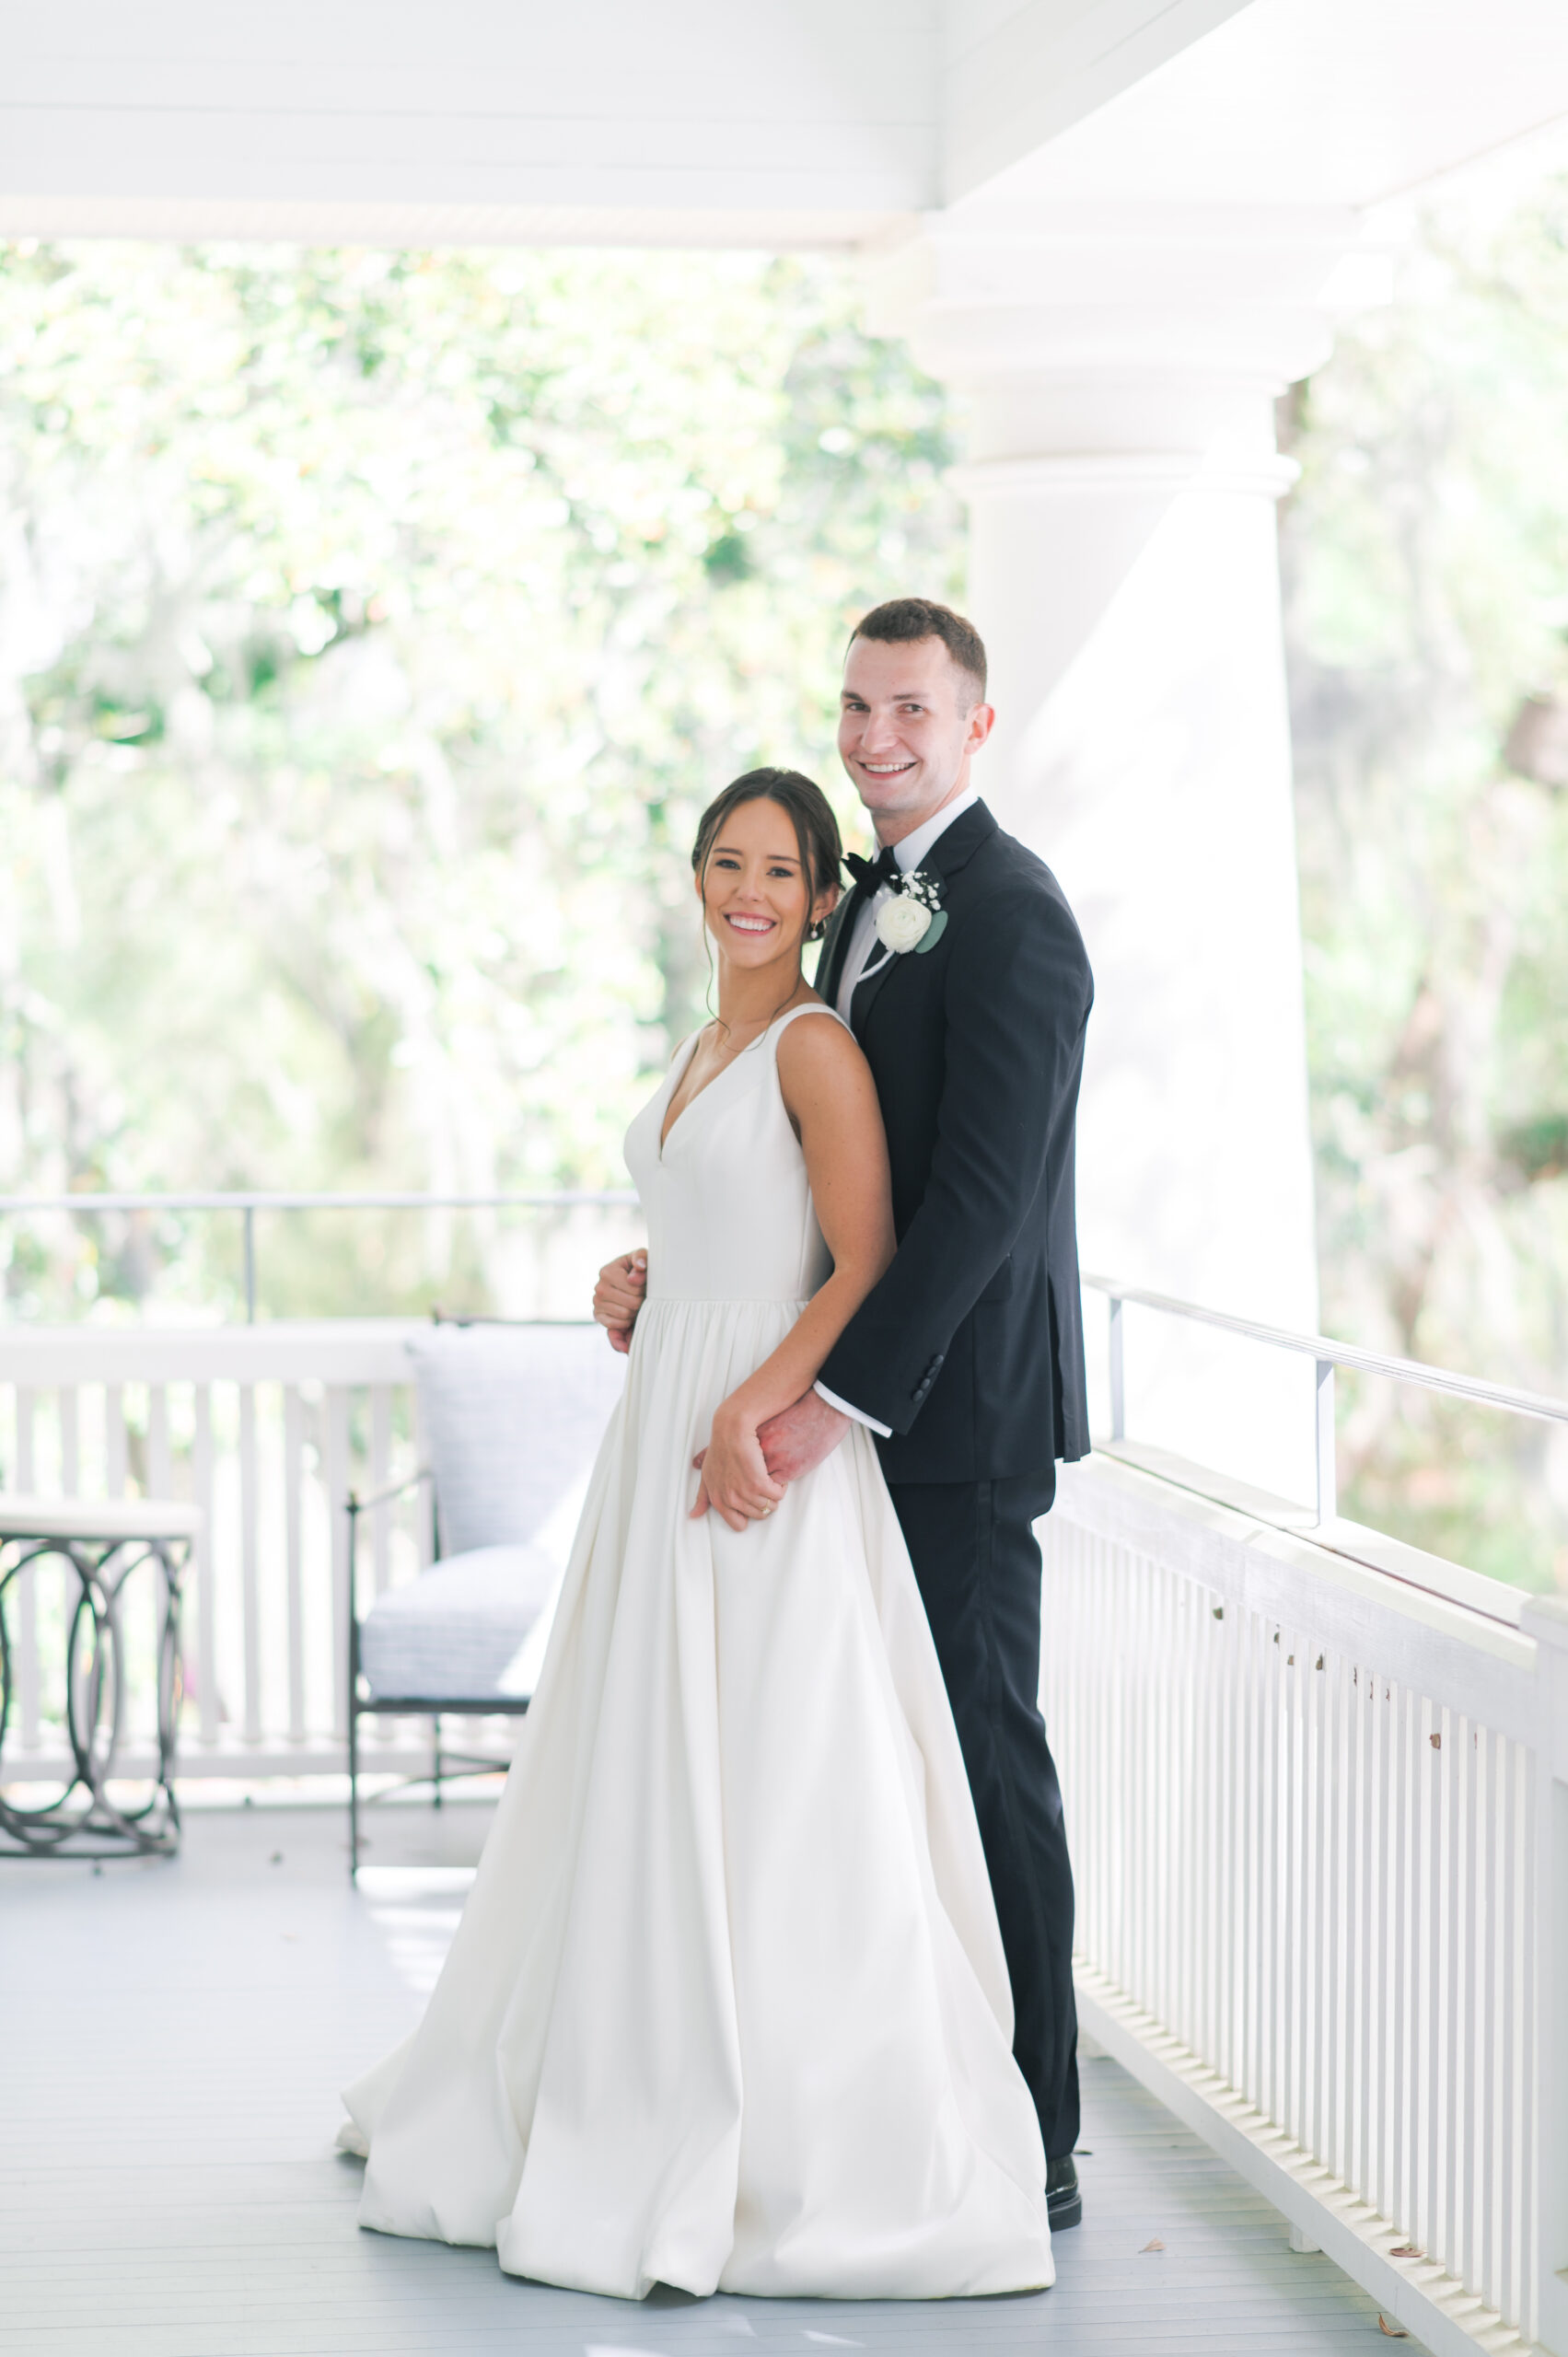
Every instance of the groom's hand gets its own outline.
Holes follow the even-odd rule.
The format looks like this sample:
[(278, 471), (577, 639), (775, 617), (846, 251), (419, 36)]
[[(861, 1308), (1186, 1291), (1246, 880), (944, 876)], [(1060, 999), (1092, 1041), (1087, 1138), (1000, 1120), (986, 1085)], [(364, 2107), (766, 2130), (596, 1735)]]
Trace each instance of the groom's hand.
[(593, 1297), (593, 1318), (605, 1327), (612, 1348), (623, 1353), (629, 1352), (632, 1331), (646, 1295), (646, 1253), (641, 1250), (619, 1257), (600, 1269)]
[(778, 1480), (793, 1483), (819, 1464), (841, 1444), (853, 1420), (830, 1405), (813, 1389), (759, 1428), (758, 1436), (769, 1473)]
[[(822, 1462), (841, 1442), (854, 1420), (836, 1410), (813, 1390), (757, 1429), (767, 1473), (775, 1480), (788, 1485)], [(692, 1458), (693, 1470), (703, 1471), (709, 1452), (704, 1448)]]

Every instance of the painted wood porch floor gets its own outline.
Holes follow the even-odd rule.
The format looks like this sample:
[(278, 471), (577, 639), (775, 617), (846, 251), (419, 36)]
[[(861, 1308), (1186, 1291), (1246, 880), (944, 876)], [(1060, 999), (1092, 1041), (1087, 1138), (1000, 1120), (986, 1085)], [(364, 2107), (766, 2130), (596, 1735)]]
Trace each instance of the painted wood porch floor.
[(332, 2153), (337, 2088), (409, 2029), (449, 1938), (486, 1813), (465, 1807), (377, 1812), (373, 1869), (358, 1896), (345, 1881), (341, 1813), (313, 1808), (195, 1814), (177, 1863), (0, 1865), (0, 2357), (462, 2357), (467, 2352), (634, 2357), (634, 2352), (834, 2350), (1157, 2352), (1157, 2357), (1307, 2357), (1387, 2349), (1374, 2306), (1325, 2257), (1292, 2255), (1280, 2217), (1108, 2059), (1085, 2065), (1085, 2225), (1058, 2240), (1058, 2285), (1040, 2296), (947, 2304), (785, 2303), (656, 2296), (638, 2307), (507, 2280), (489, 2254), (362, 2235), (354, 2223), (360, 2170)]

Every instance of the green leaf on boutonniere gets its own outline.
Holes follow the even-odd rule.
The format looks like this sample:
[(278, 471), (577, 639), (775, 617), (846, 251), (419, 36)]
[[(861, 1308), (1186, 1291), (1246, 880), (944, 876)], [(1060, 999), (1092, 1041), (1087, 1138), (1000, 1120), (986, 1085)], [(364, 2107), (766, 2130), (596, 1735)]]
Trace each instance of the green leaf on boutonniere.
[(949, 913), (944, 909), (938, 909), (935, 913), (931, 923), (920, 940), (915, 946), (913, 955), (924, 954), (935, 946), (947, 925)]

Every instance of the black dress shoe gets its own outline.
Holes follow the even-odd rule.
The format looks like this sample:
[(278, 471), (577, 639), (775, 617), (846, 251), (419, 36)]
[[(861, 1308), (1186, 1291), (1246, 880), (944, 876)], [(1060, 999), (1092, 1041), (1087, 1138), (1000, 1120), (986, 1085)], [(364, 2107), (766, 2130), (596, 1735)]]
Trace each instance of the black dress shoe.
[(1049, 2163), (1046, 2184), (1049, 2225), (1053, 2234), (1080, 2224), (1083, 2213), (1082, 2198), (1073, 2156), (1069, 2154)]

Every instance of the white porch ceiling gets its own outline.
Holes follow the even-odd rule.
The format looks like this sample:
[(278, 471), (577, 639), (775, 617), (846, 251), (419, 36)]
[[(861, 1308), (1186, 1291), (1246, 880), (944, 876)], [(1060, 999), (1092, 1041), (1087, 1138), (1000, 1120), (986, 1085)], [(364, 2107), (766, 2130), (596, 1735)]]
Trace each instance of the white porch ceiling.
[(63, 0), (52, 10), (0, 1), (0, 232), (240, 235), (790, 245), (856, 242), (1006, 167), (1234, 12), (1246, 0), (279, 0), (263, 10), (197, 0)]
[(837, 234), (931, 199), (934, 0), (575, 0), (550, 6), (542, 0), (279, 0), (264, 8), (189, 0), (66, 0), (49, 11), (6, 0), (0, 14), (0, 180), (7, 223), (30, 201), (42, 218), (86, 228), (265, 226), (327, 233), (383, 222), (394, 233), (528, 235), (558, 213), (570, 224), (602, 215), (618, 229), (645, 212), (680, 222), (711, 215), (806, 215)]
[(264, 9), (184, 0), (65, 0), (48, 9), (0, 0), (0, 235), (282, 236), (415, 243), (505, 241), (787, 246), (864, 243), (934, 209), (970, 202), (1365, 206), (1568, 112), (1568, 6), (1561, 0), (276, 0)]

